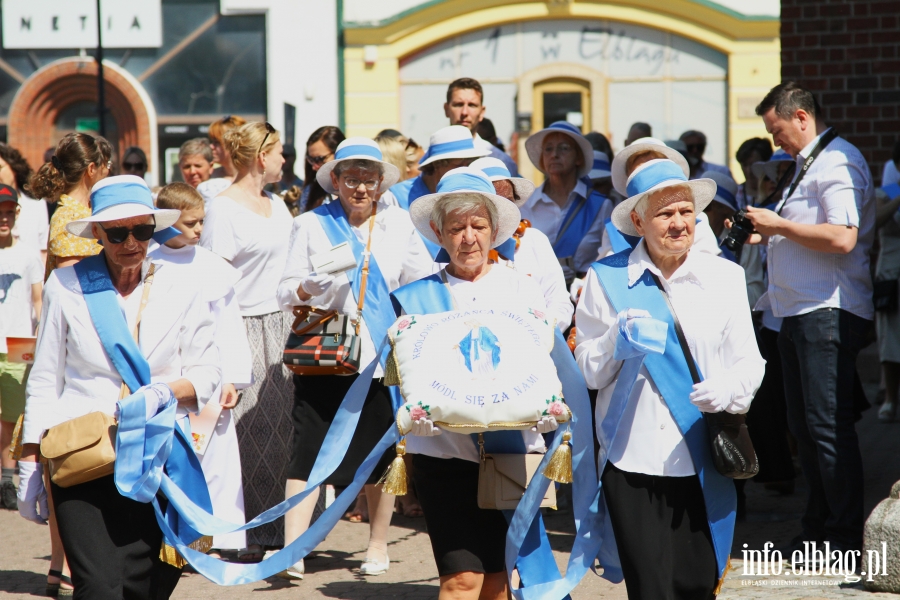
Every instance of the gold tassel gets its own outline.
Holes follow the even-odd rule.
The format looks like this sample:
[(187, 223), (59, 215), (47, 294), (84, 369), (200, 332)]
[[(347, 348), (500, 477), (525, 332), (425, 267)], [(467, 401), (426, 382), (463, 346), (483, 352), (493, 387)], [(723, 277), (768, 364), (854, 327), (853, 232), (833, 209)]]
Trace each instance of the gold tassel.
[(397, 386), (401, 384), (399, 369), (394, 351), (392, 349), (387, 357), (384, 378), (384, 386)]
[(407, 477), (406, 468), (404, 460), (405, 450), (405, 439), (399, 442), (396, 447), (397, 455), (377, 483), (377, 485), (382, 485), (383, 492), (397, 496), (402, 496), (407, 494)]
[(732, 568), (731, 564), (731, 560), (729, 556), (722, 578), (719, 581), (714, 591), (714, 596), (718, 596), (722, 589), (726, 578), (728, 573)]
[(24, 413), (19, 416), (14, 428), (12, 436), (12, 442), (10, 445), (10, 458), (15, 461), (18, 461), (21, 456), (23, 449), (23, 425)]
[(572, 462), (571, 449), (569, 442), (572, 436), (568, 429), (563, 435), (562, 441), (554, 453), (549, 463), (543, 472), (544, 476), (553, 481), (560, 483), (572, 483), (573, 479), (572, 470)]
[[(189, 564), (177, 550), (177, 549), (163, 541), (160, 551), (160, 560), (165, 563), (180, 569)], [(202, 536), (188, 546), (190, 548), (203, 553), (208, 553), (212, 548), (212, 536)]]

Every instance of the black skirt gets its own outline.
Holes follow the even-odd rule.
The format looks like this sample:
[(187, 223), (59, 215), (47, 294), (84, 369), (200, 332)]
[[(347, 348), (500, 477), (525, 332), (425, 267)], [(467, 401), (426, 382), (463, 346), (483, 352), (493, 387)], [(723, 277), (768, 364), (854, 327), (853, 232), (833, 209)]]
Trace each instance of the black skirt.
[(422, 507), (439, 575), (446, 576), (461, 572), (496, 573), (505, 572), (505, 549), (508, 524), (501, 511), (482, 509), (477, 506), (477, 496), (479, 463), (460, 459), (441, 459), (419, 454), (413, 454), (413, 478), (420, 503)]
[[(294, 406), (292, 412), (294, 430), (291, 458), (287, 473), (287, 478), (307, 481), (329, 428), (346, 393), (357, 379), (359, 375), (347, 376), (330, 375), (318, 376), (295, 376), (293, 377), (294, 389)], [(383, 436), (388, 427), (396, 426), (389, 391), (377, 378), (372, 383), (360, 415), (359, 424), (350, 441), (346, 455), (334, 473), (325, 482), (337, 486), (347, 486), (351, 483), (358, 468)], [(366, 483), (376, 483), (396, 455), (394, 446), (388, 448)]]

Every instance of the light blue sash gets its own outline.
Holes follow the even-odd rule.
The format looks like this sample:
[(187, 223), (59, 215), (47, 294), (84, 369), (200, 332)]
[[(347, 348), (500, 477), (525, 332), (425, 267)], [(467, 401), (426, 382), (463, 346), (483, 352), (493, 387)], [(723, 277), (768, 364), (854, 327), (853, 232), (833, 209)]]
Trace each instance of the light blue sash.
[[(411, 204), (420, 197), (431, 193), (425, 184), (421, 175), (413, 179), (409, 179), (394, 185), (390, 189), (401, 208), (408, 212)], [(445, 261), (439, 260), (438, 256), (442, 249), (440, 246), (420, 234), (420, 236), (432, 257), (436, 259), (436, 262), (449, 262), (449, 258)]]
[(736, 492), (732, 481), (718, 473), (712, 461), (706, 424), (701, 413), (689, 400), (693, 383), (674, 328), (674, 321), (665, 301), (647, 270), (632, 288), (628, 282), (628, 264), (630, 250), (607, 257), (591, 265), (616, 312), (629, 308), (645, 309), (656, 319), (669, 325), (664, 354), (647, 354), (644, 363), (687, 443), (702, 488), (713, 545), (717, 560), (719, 579), (723, 576), (731, 550), (734, 530), (736, 505)]
[[(524, 587), (511, 591), (518, 600), (558, 600), (566, 597), (580, 581), (591, 566), (600, 546), (598, 532), (597, 505), (599, 498), (597, 472), (592, 456), (593, 438), (590, 415), (591, 411), (584, 379), (558, 329), (552, 355), (563, 386), (563, 395), (574, 416), (568, 426), (572, 428), (573, 500), (577, 531), (575, 543), (565, 578), (561, 576), (552, 555), (539, 511), (541, 501), (551, 481), (545, 477), (534, 477), (516, 511), (503, 511), (510, 523), (506, 547), (506, 563), (508, 574), (517, 566)], [(402, 287), (392, 293), (392, 299), (397, 315), (403, 309), (409, 314), (424, 314), (454, 310), (451, 294), (437, 273)], [(485, 449), (489, 452), (525, 452), (521, 432), (492, 432), (485, 435)], [(537, 472), (542, 472), (561, 440), (562, 435), (555, 435)]]
[(624, 234), (613, 225), (610, 218), (605, 220), (605, 230), (614, 253), (618, 253), (635, 247), (642, 238)]
[(571, 204), (561, 223), (559, 232), (553, 246), (554, 252), (558, 258), (566, 258), (574, 256), (578, 246), (590, 229), (607, 198), (588, 187), (588, 198), (576, 198)]
[[(389, 300), (389, 289), (380, 269), (374, 253), (369, 258), (369, 271), (365, 293), (365, 300), (363, 310), (363, 316), (374, 346), (378, 347), (395, 319)], [(357, 269), (346, 271), (355, 299), (359, 300), (363, 264), (366, 247), (353, 232), (340, 202), (336, 201), (317, 207), (314, 211), (331, 244), (337, 245), (348, 241), (357, 261)], [(378, 358), (383, 366), (386, 355)]]

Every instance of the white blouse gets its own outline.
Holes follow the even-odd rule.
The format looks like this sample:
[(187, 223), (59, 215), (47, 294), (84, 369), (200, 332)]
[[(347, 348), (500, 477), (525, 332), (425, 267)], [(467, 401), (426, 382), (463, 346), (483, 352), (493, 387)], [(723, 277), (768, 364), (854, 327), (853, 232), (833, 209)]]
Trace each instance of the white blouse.
[[(446, 278), (452, 292), (456, 308), (463, 310), (472, 309), (509, 308), (512, 304), (532, 308), (545, 308), (544, 294), (533, 279), (515, 270), (493, 265), (488, 274), (476, 281), (472, 282), (459, 279), (447, 274)], [(478, 450), (471, 435), (452, 432), (444, 429), (440, 435), (429, 437), (423, 437), (410, 435), (406, 437), (406, 451), (413, 454), (421, 454), (439, 458), (457, 458), (474, 462), (479, 462)], [(545, 448), (543, 437), (535, 432), (524, 430), (522, 434), (526, 452), (542, 452)]]
[[(307, 212), (295, 218), (290, 238), (287, 262), (277, 288), (278, 302), (282, 310), (289, 311), (295, 306), (306, 305), (337, 311), (341, 314), (355, 316), (357, 312), (357, 301), (354, 296), (346, 273), (337, 274), (334, 282), (324, 294), (302, 302), (297, 294), (298, 287), (314, 271), (309, 256), (330, 250), (333, 246), (315, 213)], [(371, 251), (390, 291), (433, 273), (433, 260), (406, 212), (395, 206), (390, 206), (379, 200), (372, 235)], [(361, 329), (361, 367), (368, 365), (375, 357), (375, 343), (380, 342), (386, 332), (370, 332), (364, 319)], [(369, 220), (358, 226), (350, 226), (359, 241), (366, 245), (369, 237)], [(378, 366), (374, 377), (383, 377), (383, 370)]]
[(548, 314), (556, 319), (558, 328), (564, 332), (571, 324), (574, 308), (567, 289), (562, 268), (546, 235), (541, 231), (533, 227), (527, 229), (522, 237), (512, 262), (501, 258), (497, 264), (515, 269), (516, 271), (534, 279), (538, 284), (543, 294)]
[(256, 213), (225, 196), (219, 196), (208, 203), (203, 232), (200, 241), (201, 246), (220, 256), (241, 272), (241, 278), (235, 286), (235, 290), (243, 316), (257, 316), (277, 312), (279, 308), (275, 294), (281, 273), (284, 269), (291, 230), (292, 217), (283, 200), (269, 193), (272, 214), (267, 218)]
[[(105, 352), (95, 329), (73, 266), (53, 270), (44, 289), (44, 302), (35, 360), (26, 389), (27, 399), (23, 429), (23, 443), (39, 443), (44, 430), (71, 419), (96, 411), (114, 414), (123, 380)], [(141, 320), (139, 347), (150, 365), (152, 382), (171, 382), (181, 378), (189, 379), (195, 389), (199, 410), (204, 406), (220, 383), (221, 373), (214, 339), (215, 331), (208, 305), (203, 299), (201, 288), (177, 269), (159, 264)], [(133, 329), (143, 292), (142, 282), (127, 299), (119, 298), (129, 329)], [(151, 262), (148, 258), (142, 270), (145, 276)], [(188, 412), (179, 405), (179, 416)]]
[[(733, 413), (746, 413), (762, 380), (765, 363), (759, 352), (753, 328), (742, 268), (732, 262), (693, 248), (684, 262), (667, 281), (650, 259), (642, 239), (629, 257), (628, 280), (632, 286), (648, 269), (659, 277), (668, 294), (681, 323), (692, 354), (705, 379), (726, 378), (741, 390), (726, 409)], [(686, 442), (646, 368), (642, 366), (608, 456), (612, 464), (625, 471), (661, 476), (688, 476), (696, 473)], [(598, 429), (606, 413), (623, 363), (614, 359), (615, 340), (603, 336), (608, 330), (616, 325), (617, 314), (592, 268), (576, 310), (577, 346), (574, 354), (589, 388), (598, 390), (596, 420)]]

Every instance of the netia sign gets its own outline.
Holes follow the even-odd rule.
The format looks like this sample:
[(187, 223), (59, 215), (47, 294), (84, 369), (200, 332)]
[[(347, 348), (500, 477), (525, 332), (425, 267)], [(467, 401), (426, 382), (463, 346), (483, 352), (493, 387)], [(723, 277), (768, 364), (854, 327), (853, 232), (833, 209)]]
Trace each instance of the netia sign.
[[(2, 47), (8, 49), (66, 49), (89, 48), (97, 46), (97, 0), (2, 0)], [(162, 25), (161, 0), (101, 0), (102, 46), (112, 48), (156, 48), (162, 46)]]

